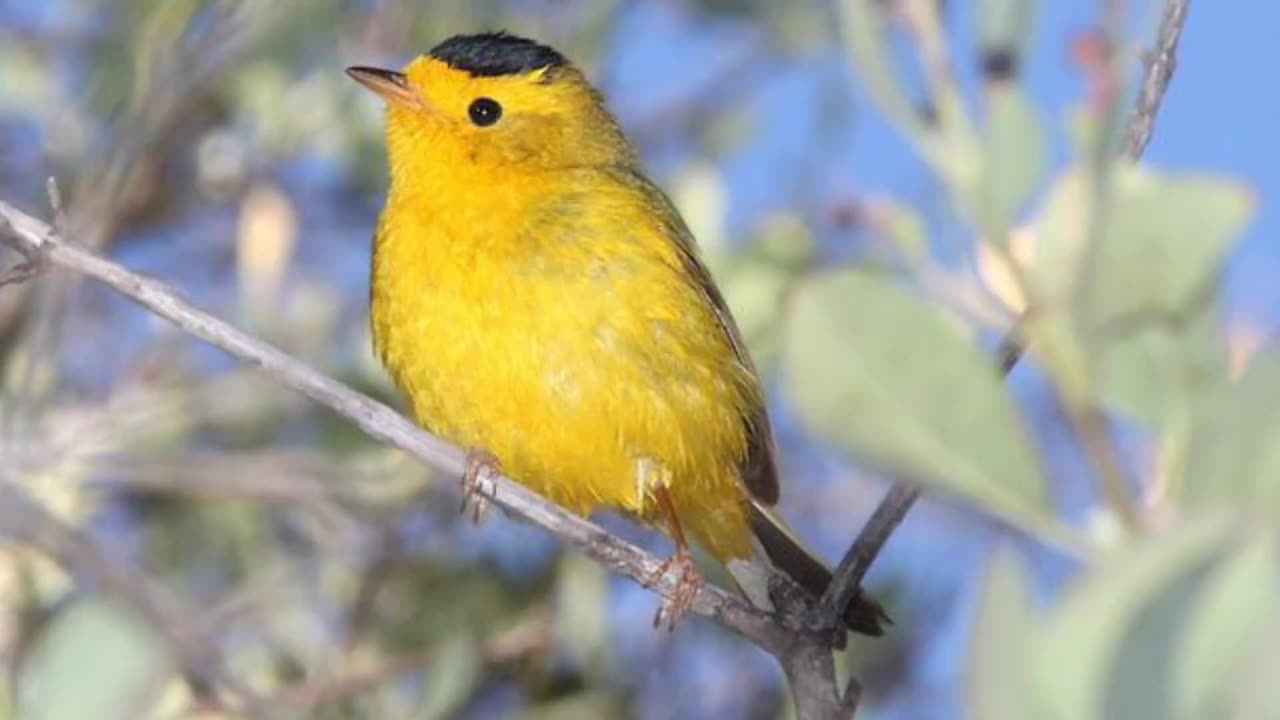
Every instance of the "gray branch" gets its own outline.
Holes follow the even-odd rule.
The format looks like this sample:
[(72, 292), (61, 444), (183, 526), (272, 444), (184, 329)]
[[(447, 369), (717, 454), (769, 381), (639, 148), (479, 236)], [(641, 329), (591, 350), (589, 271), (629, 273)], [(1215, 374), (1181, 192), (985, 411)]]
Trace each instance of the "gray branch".
[[(101, 282), (183, 330), (266, 372), (269, 376), (344, 417), (369, 436), (396, 447), (435, 470), (460, 478), (465, 464), (464, 451), (428, 433), (392, 409), (324, 375), (277, 348), (193, 306), (160, 281), (136, 274), (116, 263), (67, 242), (48, 224), (0, 201), (0, 234), (8, 234), (6, 241), (25, 255), (42, 257), (50, 266), (66, 269)], [(691, 610), (735, 631), (778, 659), (792, 684), (798, 717), (804, 720), (848, 718), (853, 708), (844, 709), (831, 657), (831, 634), (807, 630), (804, 619), (767, 614), (734, 595), (705, 583), (698, 591)], [(485, 496), (509, 514), (542, 528), (610, 569), (668, 596), (675, 588), (675, 578), (657, 575), (662, 562), (655, 556), (556, 505), (504, 475), (489, 475)]]
[(1154, 131), (1155, 119), (1176, 67), (1176, 52), (1191, 0), (1166, 0), (1154, 47), (1145, 54), (1146, 66), (1135, 109), (1130, 119), (1126, 134), (1125, 155), (1132, 160), (1137, 160), (1143, 153)]
[[(832, 580), (818, 607), (828, 624), (837, 624), (844, 611), (860, 591), (861, 581), (889, 538), (921, 495), (911, 483), (897, 481), (885, 495), (834, 571)], [(1190, 0), (1166, 0), (1154, 48), (1146, 54), (1146, 66), (1140, 93), (1128, 124), (1125, 153), (1128, 158), (1135, 161), (1140, 158), (1153, 133), (1155, 119), (1176, 66), (1176, 51), (1185, 21)], [(1001, 375), (1007, 375), (1019, 361), (1025, 349), (1020, 338), (1020, 328), (1016, 325), (1001, 342), (995, 355)], [(850, 695), (856, 705), (856, 686), (851, 682)]]

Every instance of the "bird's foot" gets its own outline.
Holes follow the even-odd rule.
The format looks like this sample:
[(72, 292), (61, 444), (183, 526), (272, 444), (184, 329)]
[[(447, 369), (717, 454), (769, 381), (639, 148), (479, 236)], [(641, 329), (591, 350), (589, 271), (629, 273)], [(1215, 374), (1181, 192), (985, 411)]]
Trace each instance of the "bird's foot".
[(473, 448), (467, 452), (462, 480), (463, 496), (459, 513), (466, 514), (469, 509), (473, 524), (479, 524), (489, 511), (494, 490), (494, 484), (488, 475), (500, 473), (500, 466), (496, 457), (483, 449)]
[(669, 633), (690, 609), (703, 581), (695, 566), (691, 555), (686, 548), (681, 547), (676, 550), (675, 554), (662, 563), (647, 584), (652, 587), (667, 574), (674, 574), (677, 583), (670, 594), (663, 594), (662, 602), (653, 619), (653, 627), (658, 628), (665, 624)]

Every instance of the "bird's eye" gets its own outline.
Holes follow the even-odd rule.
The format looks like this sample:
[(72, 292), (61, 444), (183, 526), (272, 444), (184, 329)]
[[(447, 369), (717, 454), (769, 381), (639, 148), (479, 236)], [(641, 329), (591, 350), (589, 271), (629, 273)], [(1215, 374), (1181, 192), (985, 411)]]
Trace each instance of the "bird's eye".
[(470, 105), (468, 111), (470, 119), (476, 126), (485, 127), (493, 125), (500, 119), (502, 114), (502, 106), (496, 101), (487, 97), (482, 97), (473, 101)]

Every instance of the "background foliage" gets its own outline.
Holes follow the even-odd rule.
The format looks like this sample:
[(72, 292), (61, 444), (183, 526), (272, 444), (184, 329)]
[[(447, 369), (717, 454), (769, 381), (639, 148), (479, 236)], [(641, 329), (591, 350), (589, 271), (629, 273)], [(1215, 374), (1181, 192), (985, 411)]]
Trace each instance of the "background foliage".
[[(1174, 89), (1147, 166), (1122, 159), (1132, 86), (1162, 3), (947, 2), (937, 23), (930, 2), (355, 2), (0, 0), (0, 186), (5, 198), (41, 208), (47, 174), (61, 178), (74, 237), (154, 275), (353, 385), (393, 398), (370, 353), (365, 321), (368, 238), (384, 182), (379, 106), (340, 74), (349, 63), (397, 65), (454, 32), (505, 27), (556, 44), (588, 69), (694, 230), (772, 387), (786, 477), (784, 512), (812, 544), (834, 559), (853, 536), (890, 475), (910, 479), (930, 490), (870, 577), (898, 622), (886, 640), (858, 642), (845, 659), (869, 687), (862, 717), (1280, 718), (1270, 680), (1280, 668), (1275, 433), (1280, 364), (1265, 344), (1277, 295), (1258, 283), (1277, 262), (1262, 247), (1271, 179), (1234, 148), (1258, 137), (1228, 104), (1195, 77), (1247, 77), (1223, 9), (1197, 5)], [(529, 529), (496, 517), (475, 529), (458, 518), (454, 490), (291, 395), (96, 288), (58, 276), (0, 292), (0, 474), (28, 489), (95, 553), (67, 563), (12, 542), (0, 557), (0, 654), (9, 670), (0, 709), (19, 718), (238, 716), (200, 692), (211, 680), (236, 677), (245, 697), (283, 717), (779, 717), (790, 708), (770, 659), (706, 623), (686, 622), (673, 636), (649, 630), (655, 599)], [(186, 631), (209, 636), (222, 657), (175, 663), (172, 638), (117, 600), (102, 567), (133, 567), (184, 612)], [(1029, 354), (1006, 384), (994, 369), (995, 343), (1016, 320)], [(660, 547), (663, 541), (610, 517), (610, 528)], [(1188, 131), (1190, 114), (1218, 115), (1213, 131)]]

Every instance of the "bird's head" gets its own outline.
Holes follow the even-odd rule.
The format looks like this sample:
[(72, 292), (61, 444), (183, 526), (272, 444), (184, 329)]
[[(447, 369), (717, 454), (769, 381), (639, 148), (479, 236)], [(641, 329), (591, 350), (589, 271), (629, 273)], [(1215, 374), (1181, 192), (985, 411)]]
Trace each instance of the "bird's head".
[(520, 172), (631, 161), (632, 153), (611, 115), (582, 73), (556, 51), (533, 41), (500, 32), (452, 37), (416, 59), (400, 72), (366, 67), (351, 67), (346, 73), (381, 97), (387, 103), (387, 142), (393, 183), (446, 163), (455, 174), (473, 171), (496, 180), (495, 171)]

